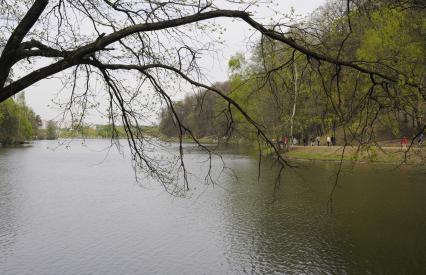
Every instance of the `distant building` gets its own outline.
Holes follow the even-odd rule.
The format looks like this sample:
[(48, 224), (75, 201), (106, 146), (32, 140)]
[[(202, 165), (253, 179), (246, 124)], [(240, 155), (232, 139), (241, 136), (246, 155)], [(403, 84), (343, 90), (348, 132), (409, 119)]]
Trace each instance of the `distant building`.
[(41, 123), (40, 129), (47, 129), (48, 121), (49, 120), (43, 120), (42, 118)]

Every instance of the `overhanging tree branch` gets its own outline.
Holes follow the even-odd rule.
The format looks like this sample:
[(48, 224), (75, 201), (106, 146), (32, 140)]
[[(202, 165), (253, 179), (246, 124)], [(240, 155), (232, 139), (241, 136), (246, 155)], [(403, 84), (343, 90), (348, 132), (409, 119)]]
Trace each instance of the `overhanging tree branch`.
[[(232, 10), (215, 10), (183, 17), (154, 23), (136, 24), (97, 38), (96, 40), (90, 43), (71, 51), (62, 51), (38, 44), (33, 41), (27, 42), (20, 44), (26, 33), (29, 29), (36, 21), (35, 16), (40, 16), (48, 1), (37, 0), (27, 14), (32, 20), (27, 19), (27, 16), (23, 19), (17, 28), (16, 34), (13, 34), (2, 54), (3, 59), (0, 63), (4, 69), (1, 70), (0, 77), (0, 87), (4, 86), (5, 81), (14, 63), (23, 58), (35, 56), (56, 57), (64, 57), (64, 59), (46, 67), (33, 72), (14, 82), (6, 87), (0, 88), (0, 102), (44, 78), (52, 75), (79, 63), (85, 58), (94, 53), (104, 50), (107, 46), (119, 41), (134, 34), (148, 32), (153, 32), (181, 26), (210, 19), (222, 17), (240, 18), (262, 34), (274, 40), (282, 42), (311, 58), (340, 66), (348, 67), (369, 75), (374, 75), (392, 83), (398, 83), (398, 76), (390, 76), (371, 69), (359, 66), (356, 62), (352, 62), (336, 59), (330, 56), (324, 55), (309, 49), (301, 45), (291, 38), (283, 34), (267, 28), (263, 25), (253, 19), (250, 14), (244, 11)], [(22, 50), (22, 46), (26, 47), (31, 44), (40, 50)], [(407, 79), (407, 84), (417, 88), (422, 88), (415, 83), (410, 83)], [(9, 51), (10, 47), (14, 47), (19, 50)], [(18, 31), (20, 25), (23, 29)]]
[(4, 48), (0, 57), (0, 87), (3, 87), (10, 72), (11, 67), (14, 63), (16, 53), (16, 49), (18, 48), (25, 37), (37, 21), (49, 2), (48, 0), (36, 0), (10, 36)]
[(258, 133), (264, 140), (274, 151), (277, 156), (279, 162), (284, 166), (291, 166), (289, 162), (283, 158), (275, 144), (268, 138), (264, 130), (236, 101), (228, 96), (222, 91), (214, 87), (206, 85), (192, 79), (187, 75), (178, 69), (171, 66), (166, 65), (162, 64), (151, 64), (143, 66), (136, 65), (116, 64), (103, 64), (97, 61), (91, 60), (84, 60), (85, 64), (88, 64), (99, 68), (103, 70), (107, 69), (114, 70), (135, 70), (143, 73), (147, 70), (155, 68), (160, 68), (168, 70), (173, 72), (177, 74), (188, 82), (193, 85), (213, 92), (217, 94), (221, 97), (227, 102), (238, 110), (251, 125), (256, 128), (256, 130)]

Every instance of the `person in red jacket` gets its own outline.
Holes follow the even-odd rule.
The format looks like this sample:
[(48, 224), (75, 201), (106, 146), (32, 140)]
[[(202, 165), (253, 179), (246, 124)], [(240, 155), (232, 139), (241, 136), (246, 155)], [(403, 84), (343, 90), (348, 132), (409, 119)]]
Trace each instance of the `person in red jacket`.
[(401, 145), (403, 148), (407, 148), (408, 142), (408, 138), (405, 136), (404, 136), (401, 141)]

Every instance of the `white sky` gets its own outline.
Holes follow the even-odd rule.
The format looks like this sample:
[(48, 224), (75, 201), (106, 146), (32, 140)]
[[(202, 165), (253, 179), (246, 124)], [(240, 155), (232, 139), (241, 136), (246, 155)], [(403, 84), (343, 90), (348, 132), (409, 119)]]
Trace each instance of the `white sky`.
[[(226, 42), (222, 50), (218, 52), (215, 58), (208, 56), (200, 61), (201, 66), (205, 69), (204, 73), (207, 75), (210, 82), (224, 81), (228, 78), (227, 65), (229, 58), (237, 52), (241, 52), (248, 55), (250, 51), (247, 41), (251, 38), (250, 41), (254, 41), (252, 36), (253, 30), (246, 24), (239, 21), (233, 21), (230, 19), (219, 19), (215, 21), (226, 27), (226, 32), (223, 34), (223, 38)], [(52, 119), (57, 120), (61, 110), (58, 110), (51, 101), (57, 93), (62, 87), (61, 80), (53, 78), (54, 79), (43, 80), (25, 90), (27, 103), (35, 112), (41, 116), (43, 120), (48, 120)], [(326, 1), (324, 0), (278, 0), (279, 5), (278, 9), (283, 14), (290, 14), (293, 7), (296, 15), (306, 16)], [(272, 13), (265, 7), (251, 9), (251, 11), (256, 20), (267, 23)], [(98, 117), (94, 116), (88, 119), (90, 123), (105, 123)]]

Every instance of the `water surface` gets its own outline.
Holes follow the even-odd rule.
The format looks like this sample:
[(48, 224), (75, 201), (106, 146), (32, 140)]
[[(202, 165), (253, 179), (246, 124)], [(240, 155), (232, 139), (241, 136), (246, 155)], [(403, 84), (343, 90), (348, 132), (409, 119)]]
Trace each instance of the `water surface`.
[[(106, 152), (96, 152), (107, 145), (107, 141), (91, 140), (82, 145), (80, 141), (53, 150), (55, 142), (36, 142), (32, 147), (0, 149), (0, 274), (225, 274), (258, 273), (319, 274), (421, 274), (426, 272), (426, 174), (422, 168), (367, 165), (345, 166), (343, 175), (334, 195), (333, 214), (327, 213), (327, 203), (337, 167), (335, 163), (299, 163), (299, 168), (286, 170), (280, 188), (274, 192), (276, 168), (267, 161), (261, 169), (261, 178), (258, 182), (257, 160), (245, 155), (228, 152), (223, 155), (226, 165), (234, 171), (238, 180), (224, 174), (219, 178), (219, 185), (204, 185), (206, 167), (199, 167), (207, 155), (187, 146), (187, 165), (191, 170), (191, 191), (186, 198), (173, 198), (153, 183), (137, 184), (130, 163), (114, 150), (105, 158)], [(219, 170), (220, 161), (215, 159), (213, 166)], [(176, 150), (176, 145), (170, 145), (170, 150)]]

